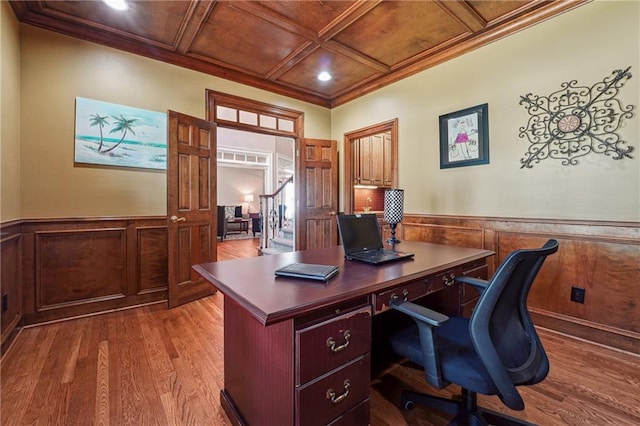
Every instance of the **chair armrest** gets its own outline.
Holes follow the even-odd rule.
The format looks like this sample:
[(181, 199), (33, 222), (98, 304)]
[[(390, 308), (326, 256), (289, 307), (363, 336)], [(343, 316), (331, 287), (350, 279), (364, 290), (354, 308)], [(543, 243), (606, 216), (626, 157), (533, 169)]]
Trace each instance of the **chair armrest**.
[(433, 326), (439, 326), (449, 319), (449, 317), (445, 315), (411, 302), (403, 301), (399, 299), (391, 300), (390, 306), (395, 309), (408, 315), (414, 319), (421, 321)]
[(436, 350), (435, 337), (436, 327), (440, 326), (450, 318), (440, 313), (411, 302), (407, 302), (400, 300), (392, 300), (390, 304), (392, 308), (401, 312), (411, 317), (417, 323), (422, 354), (422, 362), (421, 364), (424, 369), (426, 379), (428, 383), (437, 388), (441, 389), (445, 387), (449, 384), (442, 376), (441, 367), (438, 351)]
[(479, 290), (481, 294), (488, 286), (488, 281), (482, 279), (465, 276), (460, 276), (462, 277), (456, 277), (455, 280), (456, 281), (460, 283), (467, 284), (472, 286)]

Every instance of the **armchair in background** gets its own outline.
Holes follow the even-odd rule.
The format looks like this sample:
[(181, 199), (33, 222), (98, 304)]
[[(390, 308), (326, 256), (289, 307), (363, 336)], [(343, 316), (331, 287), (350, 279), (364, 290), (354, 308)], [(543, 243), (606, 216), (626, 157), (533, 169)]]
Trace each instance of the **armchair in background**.
[(477, 288), (480, 292), (480, 297), (470, 318), (449, 317), (413, 303), (398, 300), (391, 303), (393, 308), (410, 316), (416, 322), (412, 326), (392, 334), (390, 340), (393, 351), (424, 368), (426, 381), (435, 388), (443, 388), (452, 383), (462, 387), (462, 400), (449, 399), (407, 391), (402, 391), (402, 406), (408, 410), (417, 402), (455, 416), (450, 424), (475, 425), (530, 424), (502, 414), (477, 407), (477, 393), (488, 395), (498, 395), (506, 406), (515, 410), (523, 410), (524, 404), (516, 386), (537, 384), (547, 376), (549, 363), (526, 306), (527, 296), (534, 280), (546, 257), (558, 251), (558, 242), (550, 239), (541, 249), (516, 250), (508, 255), (488, 282), (470, 277), (458, 277), (457, 281)]
[(249, 213), (249, 216), (252, 222), (252, 231), (254, 238), (256, 234), (257, 233), (261, 233), (262, 231), (262, 219), (260, 215), (260, 213)]
[(227, 229), (227, 220), (225, 214), (225, 206), (217, 206), (217, 237), (222, 241), (226, 237)]

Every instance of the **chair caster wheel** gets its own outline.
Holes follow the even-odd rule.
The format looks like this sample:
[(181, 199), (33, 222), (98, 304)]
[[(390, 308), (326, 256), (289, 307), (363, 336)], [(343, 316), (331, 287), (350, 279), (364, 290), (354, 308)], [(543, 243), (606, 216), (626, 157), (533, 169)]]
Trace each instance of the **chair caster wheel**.
[(405, 401), (403, 405), (404, 409), (407, 411), (411, 410), (415, 407), (415, 403), (412, 401)]

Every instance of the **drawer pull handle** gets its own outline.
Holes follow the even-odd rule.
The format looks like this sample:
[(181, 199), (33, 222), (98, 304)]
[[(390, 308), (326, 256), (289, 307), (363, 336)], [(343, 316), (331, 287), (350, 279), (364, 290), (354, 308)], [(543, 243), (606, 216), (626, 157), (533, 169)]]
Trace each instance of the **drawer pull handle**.
[(341, 351), (345, 349), (349, 346), (350, 341), (351, 333), (349, 330), (345, 330), (343, 334), (345, 342), (345, 343), (339, 346), (336, 346), (336, 342), (334, 338), (333, 337), (329, 337), (326, 342), (327, 346), (329, 347), (332, 352), (336, 353)]
[[(403, 299), (405, 302), (408, 301), (409, 291), (406, 289), (404, 289), (402, 293)], [(390, 298), (390, 302), (395, 300), (399, 299), (399, 296), (394, 293), (392, 293)]]
[(333, 404), (337, 404), (344, 400), (348, 395), (349, 393), (350, 382), (349, 379), (345, 379), (344, 384), (343, 382), (344, 391), (343, 393), (337, 396), (335, 392), (331, 388), (327, 390), (326, 394), (326, 398), (330, 400)]
[(454, 273), (451, 273), (449, 276), (445, 275), (443, 275), (442, 279), (445, 286), (450, 286), (454, 284), (455, 282), (455, 278), (456, 278)]

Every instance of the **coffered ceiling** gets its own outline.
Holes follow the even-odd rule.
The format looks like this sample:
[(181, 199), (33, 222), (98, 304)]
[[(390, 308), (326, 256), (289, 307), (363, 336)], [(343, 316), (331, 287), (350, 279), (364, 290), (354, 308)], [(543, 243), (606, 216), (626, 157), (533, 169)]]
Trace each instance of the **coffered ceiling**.
[[(557, 1), (517, 0), (325, 1), (130, 1), (128, 11), (116, 11), (99, 1), (10, 1), (19, 21), (79, 38), (199, 71), (327, 107), (337, 106), (390, 83), (394, 82), (582, 4), (585, 0), (561, 0)], [(334, 78), (324, 83), (316, 77), (322, 71), (329, 71)]]

